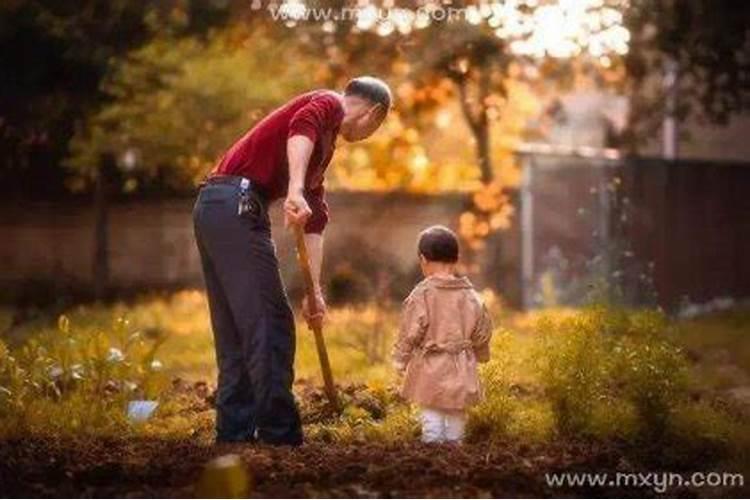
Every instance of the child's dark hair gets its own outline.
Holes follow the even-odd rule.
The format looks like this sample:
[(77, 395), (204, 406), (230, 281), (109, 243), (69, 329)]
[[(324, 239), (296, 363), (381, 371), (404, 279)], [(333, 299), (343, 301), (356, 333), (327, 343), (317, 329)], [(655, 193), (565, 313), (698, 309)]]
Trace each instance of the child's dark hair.
[(459, 246), (458, 239), (455, 233), (445, 226), (435, 225), (424, 230), (420, 233), (418, 243), (418, 251), (422, 255), (429, 261), (452, 263), (457, 262), (459, 254)]

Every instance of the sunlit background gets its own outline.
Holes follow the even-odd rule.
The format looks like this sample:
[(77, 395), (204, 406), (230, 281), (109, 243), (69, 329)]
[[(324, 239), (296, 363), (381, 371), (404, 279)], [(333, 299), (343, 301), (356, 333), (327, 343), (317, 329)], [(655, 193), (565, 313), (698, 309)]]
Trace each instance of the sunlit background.
[(297, 22), (323, 17), (322, 29), (331, 32), (335, 30), (334, 21), (325, 18), (327, 12), (346, 17), (354, 21), (355, 28), (362, 31), (373, 30), (382, 37), (396, 33), (408, 36), (412, 31), (429, 27), (433, 20), (440, 22), (449, 21), (464, 22), (475, 26), (486, 24), (498, 38), (508, 42), (510, 50), (516, 54), (540, 58), (548, 55), (557, 58), (567, 58), (587, 53), (595, 58), (600, 58), (603, 64), (608, 64), (607, 54), (614, 53), (622, 55), (627, 53), (630, 34), (623, 24), (622, 8), (627, 8), (627, 1), (609, 2), (602, 0), (562, 0), (558, 2), (541, 2), (537, 0), (494, 2), (484, 2), (463, 7), (454, 6), (452, 2), (426, 3), (418, 9), (399, 8), (386, 1), (379, 5), (368, 2), (361, 2), (355, 7), (350, 7), (343, 10), (310, 7), (300, 0), (287, 0), (277, 6), (268, 6), (269, 10), (278, 11), (287, 26), (294, 27)]
[[(323, 279), (330, 312), (324, 332), (344, 411), (334, 416), (325, 403), (314, 340), (298, 321), (295, 391), (310, 444), (299, 451), (236, 448), (253, 477), (240, 493), (253, 496), (490, 497), (549, 495), (544, 473), (562, 470), (729, 470), (749, 473), (750, 343), (748, 206), (750, 3), (727, 0), (500, 0), (483, 2), (194, 0), (13, 0), (0, 2), (0, 343), (0, 483), (9, 496), (190, 496), (207, 459), (224, 452), (213, 446), (216, 359), (191, 218), (197, 187), (232, 143), (276, 107), (313, 88), (340, 90), (353, 75), (373, 74), (390, 83), (394, 106), (382, 128), (366, 142), (339, 142), (325, 179), (332, 223), (327, 227)], [(414, 239), (424, 227), (438, 223), (453, 227), (461, 238), (460, 272), (470, 277), (493, 317), (492, 360), (480, 371), (487, 398), (469, 414), (468, 447), (458, 451), (422, 449), (415, 412), (397, 396), (398, 378), (389, 361), (402, 302), (421, 278)], [(293, 243), (275, 208), (270, 211), (282, 275), (295, 311), (303, 292)], [(745, 490), (729, 487), (669, 489), (676, 496), (740, 496)], [(644, 490), (585, 491), (592, 496), (641, 496)], [(135, 418), (130, 403), (154, 412)]]

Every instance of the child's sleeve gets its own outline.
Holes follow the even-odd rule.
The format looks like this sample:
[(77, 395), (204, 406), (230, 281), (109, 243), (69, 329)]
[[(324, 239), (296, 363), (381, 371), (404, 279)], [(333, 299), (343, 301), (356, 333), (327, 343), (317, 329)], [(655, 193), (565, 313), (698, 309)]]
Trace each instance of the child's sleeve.
[(392, 356), (393, 362), (397, 369), (404, 370), (412, 356), (414, 350), (419, 346), (423, 339), (427, 329), (428, 323), (426, 303), (423, 290), (415, 290), (404, 302), (401, 319), (398, 339), (394, 347)]
[(492, 319), (486, 307), (478, 296), (480, 308), (479, 318), (471, 336), (471, 340), (475, 355), (478, 362), (483, 363), (488, 362), (490, 358), (490, 351), (489, 346), (493, 330)]

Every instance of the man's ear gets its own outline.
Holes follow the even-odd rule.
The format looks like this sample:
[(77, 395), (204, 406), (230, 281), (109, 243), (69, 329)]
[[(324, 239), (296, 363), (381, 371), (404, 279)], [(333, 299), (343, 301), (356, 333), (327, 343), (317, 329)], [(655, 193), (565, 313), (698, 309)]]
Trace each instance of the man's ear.
[(387, 114), (387, 110), (385, 106), (381, 103), (377, 103), (369, 109), (369, 114), (375, 118), (380, 121), (384, 120)]

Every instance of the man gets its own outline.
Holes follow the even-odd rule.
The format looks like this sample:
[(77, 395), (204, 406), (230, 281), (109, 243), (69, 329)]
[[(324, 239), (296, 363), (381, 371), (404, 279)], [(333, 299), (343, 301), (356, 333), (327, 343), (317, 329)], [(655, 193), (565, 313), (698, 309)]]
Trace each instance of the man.
[(316, 308), (303, 301), (303, 313), (309, 325), (323, 320), (326, 309), (320, 283), (320, 273), (323, 250), (323, 232), (329, 218), (323, 184), (325, 172), (334, 151), (336, 138), (339, 133), (348, 141), (357, 141), (370, 136), (383, 122), (391, 105), (391, 92), (385, 83), (373, 77), (359, 77), (350, 81), (342, 94), (327, 90), (317, 90), (296, 97), (264, 118), (229, 149), (202, 188), (194, 209), (195, 236), (201, 257), (208, 298), (219, 373), (217, 403), (217, 441), (228, 442), (257, 440), (265, 443), (297, 445), (302, 443), (301, 422), (292, 392), (295, 333), (294, 320), (280, 276), (267, 210), (272, 201), (285, 197), (283, 206), (286, 224), (303, 226), (316, 290)]

